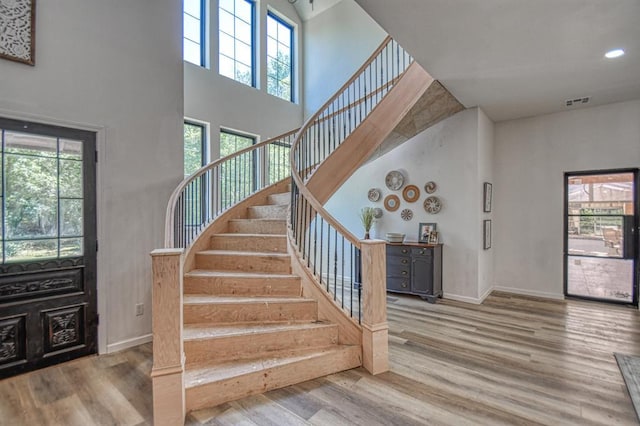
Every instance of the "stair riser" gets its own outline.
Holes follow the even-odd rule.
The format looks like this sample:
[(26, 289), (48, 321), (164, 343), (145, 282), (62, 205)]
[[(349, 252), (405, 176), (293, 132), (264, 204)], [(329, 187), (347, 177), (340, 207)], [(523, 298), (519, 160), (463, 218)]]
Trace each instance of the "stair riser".
[(213, 359), (219, 362), (255, 358), (261, 356), (267, 356), (274, 351), (305, 348), (318, 348), (338, 344), (338, 330), (336, 325), (324, 327), (298, 330), (288, 330), (266, 333), (256, 333), (247, 335), (207, 339), (209, 340), (188, 340), (184, 342), (187, 367), (205, 363)]
[(186, 409), (190, 411), (207, 407), (211, 407), (247, 396), (287, 386), (360, 366), (361, 362), (361, 351), (359, 346), (335, 353), (331, 352), (325, 355), (309, 360), (300, 361), (267, 369), (248, 372), (244, 375), (231, 378), (191, 388), (186, 388)]
[(228, 228), (230, 233), (261, 234), (275, 234), (286, 235), (286, 220), (245, 220), (239, 219), (237, 220), (232, 220), (228, 222)]
[(270, 323), (279, 322), (298, 322), (313, 321), (317, 320), (317, 305), (315, 301), (299, 301), (287, 303), (262, 303), (256, 302), (243, 304), (235, 303), (224, 304), (220, 303), (214, 304), (184, 304), (184, 324), (211, 323), (262, 322)]
[(218, 235), (211, 236), (210, 248), (218, 250), (248, 251), (255, 252), (264, 252), (287, 253), (287, 243), (286, 236), (248, 235), (250, 236)]
[(190, 277), (186, 276), (184, 280), (184, 292), (187, 294), (209, 294), (221, 296), (274, 296), (297, 297), (301, 296), (301, 285), (299, 277), (283, 278), (268, 278), (264, 277), (248, 278), (224, 277)]
[(286, 215), (288, 206), (286, 205), (271, 205), (267, 206), (258, 206), (248, 207), (247, 212), (248, 218), (253, 219), (286, 219)]
[(268, 203), (274, 205), (290, 204), (291, 200), (291, 195), (288, 191), (288, 193), (284, 193), (269, 195), (268, 198)]
[(270, 256), (266, 255), (246, 256), (242, 255), (212, 254), (198, 253), (196, 256), (196, 268), (201, 269), (228, 271), (259, 272), (286, 273), (290, 273), (291, 264), (289, 256)]

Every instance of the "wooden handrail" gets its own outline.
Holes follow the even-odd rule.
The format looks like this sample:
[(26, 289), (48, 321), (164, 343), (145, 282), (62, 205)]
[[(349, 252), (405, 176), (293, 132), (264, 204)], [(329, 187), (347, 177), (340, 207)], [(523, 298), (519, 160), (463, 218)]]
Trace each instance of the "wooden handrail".
[[(174, 243), (173, 238), (173, 228), (174, 224), (176, 203), (183, 190), (192, 182), (208, 171), (222, 164), (248, 152), (259, 149), (267, 145), (273, 144), (281, 139), (294, 135), (299, 129), (295, 129), (240, 150), (211, 162), (202, 167), (182, 181), (173, 192), (168, 202), (166, 211), (165, 222), (165, 248), (172, 248)], [(291, 148), (294, 148), (292, 143)]]

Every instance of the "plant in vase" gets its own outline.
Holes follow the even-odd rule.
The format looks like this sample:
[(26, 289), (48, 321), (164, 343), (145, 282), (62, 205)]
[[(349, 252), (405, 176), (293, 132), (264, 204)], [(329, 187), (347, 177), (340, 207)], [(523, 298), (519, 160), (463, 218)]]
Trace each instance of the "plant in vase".
[(363, 207), (360, 212), (359, 217), (364, 228), (365, 232), (364, 239), (370, 239), (370, 234), (369, 234), (375, 220), (375, 209), (371, 207)]

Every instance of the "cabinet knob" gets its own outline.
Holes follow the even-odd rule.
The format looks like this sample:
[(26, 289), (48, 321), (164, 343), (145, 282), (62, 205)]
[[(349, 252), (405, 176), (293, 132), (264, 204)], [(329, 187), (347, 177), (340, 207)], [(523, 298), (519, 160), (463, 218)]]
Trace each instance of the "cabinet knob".
[(403, 249), (402, 252), (402, 253), (406, 253), (409, 251), (407, 249)]
[(402, 282), (401, 286), (404, 288), (407, 288), (408, 286), (406, 282)]
[(407, 275), (407, 271), (402, 271), (403, 276), (404, 275)]
[(400, 262), (403, 264), (407, 264), (408, 262), (408, 260), (406, 259), (404, 259)]
[(426, 252), (423, 250), (421, 250), (420, 253), (422, 255)]

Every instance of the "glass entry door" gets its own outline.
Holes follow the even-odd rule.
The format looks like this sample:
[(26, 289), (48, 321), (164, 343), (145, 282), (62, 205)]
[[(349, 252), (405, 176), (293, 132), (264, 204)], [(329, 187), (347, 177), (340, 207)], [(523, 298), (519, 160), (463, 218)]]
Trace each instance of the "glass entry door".
[(637, 229), (638, 223), (637, 200), (637, 170), (623, 170), (619, 171), (566, 173), (565, 179), (565, 295), (597, 300), (638, 305), (637, 288), (637, 252), (638, 244)]

